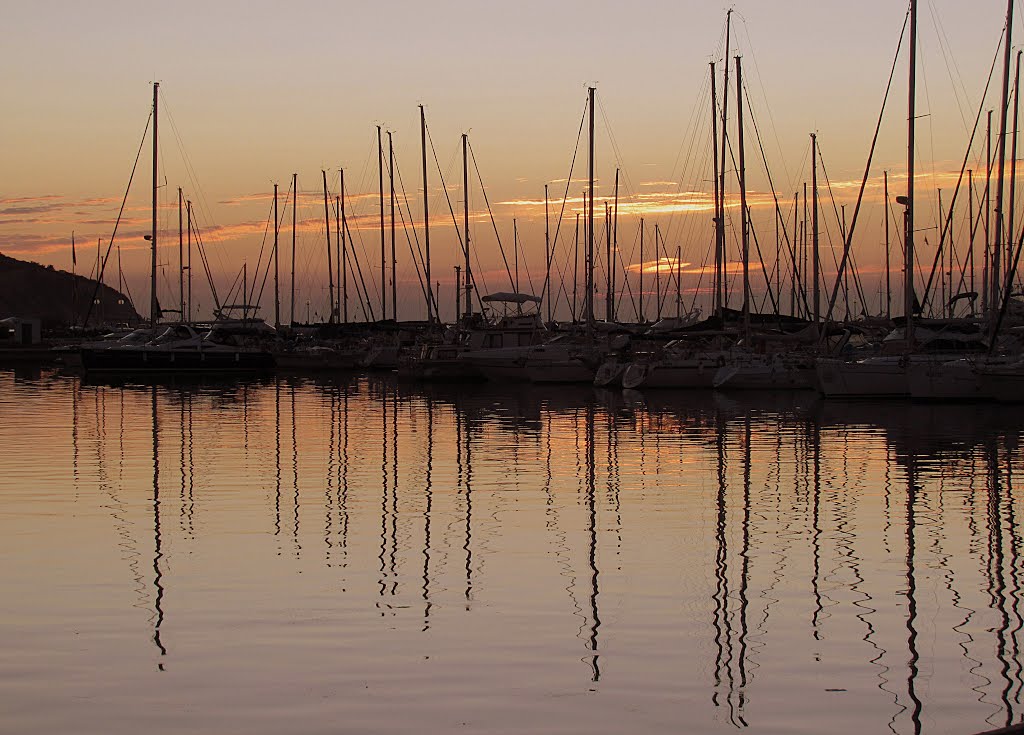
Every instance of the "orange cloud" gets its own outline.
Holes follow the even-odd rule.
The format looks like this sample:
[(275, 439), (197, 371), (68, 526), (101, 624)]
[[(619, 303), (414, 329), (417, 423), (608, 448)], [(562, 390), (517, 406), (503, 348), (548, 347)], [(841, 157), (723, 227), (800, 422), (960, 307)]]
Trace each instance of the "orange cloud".
[(61, 195), (48, 194), (50, 195), (44, 195), (20, 197), (16, 197), (0, 198), (0, 205), (13, 204), (27, 204), (55, 200), (59, 200), (65, 198)]
[[(237, 206), (252, 203), (272, 202), (273, 198), (273, 191), (242, 195), (218, 201), (218, 204), (226, 206)], [(322, 205), (323, 197), (323, 191), (300, 191), (297, 197), (301, 205)], [(358, 194), (346, 193), (346, 205), (366, 199), (376, 200), (379, 195), (375, 193), (362, 193)], [(278, 189), (279, 207), (291, 202), (291, 192), (286, 189)], [(328, 194), (332, 203), (337, 193), (329, 190)]]
[(653, 261), (647, 261), (640, 263), (627, 265), (626, 270), (632, 273), (655, 274), (659, 272), (667, 274), (674, 275), (678, 271), (682, 273), (688, 272), (683, 270), (692, 264), (688, 262), (678, 261), (674, 258), (666, 258), (668, 257)]
[[(642, 272), (646, 274), (656, 274), (659, 270), (664, 275), (675, 275), (678, 262), (679, 273), (683, 275), (689, 275), (712, 274), (714, 270), (713, 266), (693, 266), (692, 263), (665, 257), (657, 261), (648, 261), (626, 265), (626, 269), (629, 273), (638, 274)], [(743, 266), (742, 262), (727, 262), (725, 268), (726, 274), (742, 274)], [(749, 271), (759, 271), (763, 268), (760, 263), (749, 263)]]
[[(689, 191), (656, 191), (633, 194), (620, 199), (618, 204), (619, 216), (635, 217), (697, 213), (710, 215), (714, 208), (713, 195), (707, 192)], [(524, 212), (529, 217), (542, 217), (544, 213), (544, 201), (540, 199), (519, 199), (497, 202), (501, 206), (516, 208), (518, 214)], [(752, 209), (774, 207), (774, 199), (770, 192), (751, 191), (747, 195), (747, 204)], [(570, 214), (583, 213), (586, 209), (584, 197), (580, 195), (565, 199), (565, 207)], [(609, 202), (614, 208), (614, 202), (607, 199), (595, 200), (595, 220), (604, 218), (605, 204)], [(740, 208), (740, 197), (731, 193), (726, 200), (726, 209)], [(548, 200), (549, 215), (554, 209), (561, 210), (562, 199)]]
[[(44, 195), (40, 196), (0, 199), (0, 207), (0, 226), (15, 223), (9, 217), (63, 212), (70, 209), (78, 209), (110, 205), (115, 200), (104, 198), (90, 198), (78, 200), (69, 200), (61, 195)], [(26, 220), (18, 219), (17, 223), (21, 224)]]

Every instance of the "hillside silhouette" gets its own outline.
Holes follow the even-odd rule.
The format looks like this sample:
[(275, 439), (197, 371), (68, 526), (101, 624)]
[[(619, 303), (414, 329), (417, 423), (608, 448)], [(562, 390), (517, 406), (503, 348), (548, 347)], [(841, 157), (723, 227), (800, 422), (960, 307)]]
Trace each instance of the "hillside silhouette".
[(92, 305), (88, 326), (123, 324), (136, 324), (142, 320), (127, 296), (104, 284), (96, 291), (97, 282), (92, 279), (28, 261), (19, 260), (0, 253), (0, 319), (10, 317), (42, 319), (43, 329), (61, 329), (73, 325), (82, 326), (95, 292), (97, 301)]

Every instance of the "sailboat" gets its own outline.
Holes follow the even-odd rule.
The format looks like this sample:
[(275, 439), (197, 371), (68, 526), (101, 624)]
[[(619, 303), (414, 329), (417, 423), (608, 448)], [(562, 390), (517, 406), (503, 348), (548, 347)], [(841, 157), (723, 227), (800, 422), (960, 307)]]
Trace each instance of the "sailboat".
[(274, 356), (264, 343), (275, 336), (275, 330), (261, 320), (244, 318), (240, 320), (220, 319), (206, 333), (183, 323), (167, 325), (161, 330), (159, 326), (160, 309), (156, 291), (157, 276), (158, 146), (158, 118), (159, 82), (153, 84), (152, 120), (153, 124), (152, 145), (152, 209), (151, 232), (147, 237), (151, 247), (151, 268), (150, 329), (159, 335), (145, 342), (130, 341), (109, 345), (84, 346), (80, 352), (82, 367), (86, 372), (110, 373), (167, 372), (211, 373), (264, 371), (274, 368)]
[(908, 191), (906, 196), (897, 197), (897, 202), (905, 206), (904, 263), (905, 280), (903, 329), (898, 354), (873, 355), (859, 359), (849, 360), (833, 357), (819, 357), (816, 362), (816, 376), (819, 389), (825, 396), (844, 397), (906, 397), (910, 392), (907, 376), (907, 365), (915, 346), (914, 333), (914, 221), (916, 102), (917, 0), (910, 0), (909, 17), (910, 31), (907, 157)]
[[(587, 238), (585, 277), (586, 288), (585, 307), (585, 327), (582, 334), (562, 334), (544, 344), (529, 351), (525, 360), (526, 377), (533, 383), (592, 383), (613, 338), (611, 333), (619, 328), (614, 323), (611, 282), (609, 288), (606, 321), (596, 322), (594, 311), (595, 280), (594, 211), (595, 187), (595, 87), (588, 87), (589, 142), (588, 147)], [(609, 229), (608, 258), (610, 264), (611, 241)], [(609, 279), (612, 272), (609, 267)]]

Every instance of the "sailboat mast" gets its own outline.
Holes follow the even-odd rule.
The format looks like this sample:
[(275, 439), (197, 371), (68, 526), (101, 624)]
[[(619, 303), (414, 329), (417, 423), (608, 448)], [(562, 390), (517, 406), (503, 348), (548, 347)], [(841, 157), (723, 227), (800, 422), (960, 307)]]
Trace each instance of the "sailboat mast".
[(118, 293), (124, 293), (125, 290), (121, 256), (121, 251), (120, 242), (117, 245), (118, 277)]
[(588, 217), (587, 240), (586, 274), (586, 286), (587, 290), (585, 315), (588, 329), (592, 330), (594, 325), (594, 306), (593, 302), (594, 290), (594, 153), (595, 112), (594, 107), (595, 87), (588, 87), (589, 101), (589, 131), (588, 184), (589, 197), (587, 207)]
[(397, 269), (395, 223), (395, 194), (393, 141), (392, 132), (388, 130), (389, 152), (389, 173), (390, 195), (390, 236), (391, 258), (391, 283), (392, 305), (392, 317), (397, 323)]
[(96, 264), (97, 282), (99, 286), (98, 308), (97, 323), (102, 325), (103, 319), (102, 299), (103, 273), (101, 251), (102, 238), (98, 238), (97, 243), (97, 255)]
[(184, 301), (185, 297), (184, 290), (184, 282), (183, 239), (183, 193), (180, 186), (178, 189), (178, 208), (179, 230), (179, 320), (184, 320)]
[(891, 319), (891, 281), (890, 272), (891, 270), (890, 261), (891, 239), (890, 234), (889, 211), (888, 176), (888, 171), (884, 171), (884, 210), (885, 232), (885, 270), (886, 292), (886, 304), (885, 313), (886, 319)]
[(714, 205), (713, 221), (715, 228), (715, 245), (713, 309), (713, 313), (717, 315), (721, 310), (722, 255), (723, 231), (723, 224), (720, 210), (718, 132), (718, 123), (715, 62), (710, 62), (711, 80), (712, 132), (713, 167)]
[(996, 306), (1000, 302), (1002, 283), (1000, 269), (1004, 230), (1004, 214), (1003, 205), (1004, 195), (1005, 153), (1010, 75), (1010, 67), (1012, 44), (1012, 33), (1014, 0), (1008, 0), (1004, 44), (1004, 60), (1003, 81), (1000, 108), (1000, 132), (997, 144), (997, 188), (994, 208), (995, 212), (994, 241), (991, 256), (991, 268), (990, 305), (992, 312), (992, 322), (994, 327)]
[(382, 132), (380, 124), (377, 127), (378, 153), (379, 212), (381, 289), (380, 288), (381, 310), (381, 318), (386, 320), (387, 312), (387, 302), (386, 295), (387, 291), (386, 270), (384, 205)]
[(335, 262), (337, 289), (337, 296), (338, 302), (334, 314), (335, 320), (339, 322), (342, 318), (342, 310), (341, 301), (343, 297), (342, 277), (343, 267), (342, 260), (343, 254), (341, 220), (340, 216), (341, 200), (340, 194), (335, 196), (335, 228), (336, 236), (335, 240), (336, 264)]
[(427, 314), (428, 323), (434, 323), (434, 298), (429, 289), (431, 282), (431, 262), (429, 216), (427, 165), (426, 130), (424, 105), (419, 105), (420, 112), (423, 189), (424, 224), (425, 256), (425, 281), (428, 287)]
[(71, 246), (72, 288), (72, 300), (71, 317), (70, 322), (73, 327), (77, 322), (77, 278), (76, 274), (77, 260), (75, 245), (75, 234), (72, 230)]
[(580, 215), (577, 211), (575, 220), (574, 239), (573, 279), (571, 311), (572, 322), (575, 324), (577, 320), (578, 292), (579, 264), (579, 233)]
[(296, 324), (295, 303), (295, 285), (296, 263), (297, 201), (297, 173), (293, 173), (292, 188), (293, 197), (292, 216), (291, 248), (290, 301), (290, 325)]
[(152, 212), (151, 235), (151, 281), (150, 322), (152, 326), (156, 325), (159, 315), (159, 309), (156, 290), (157, 282), (157, 219), (158, 197), (158, 98), (159, 82), (153, 82), (153, 127), (152, 150)]
[(644, 219), (640, 218), (640, 225), (639, 247), (640, 257), (639, 280), (638, 291), (639, 289), (639, 299), (638, 322), (641, 324), (645, 323), (644, 312), (644, 298), (643, 285), (644, 261)]
[(550, 240), (549, 217), (548, 184), (545, 184), (544, 188), (545, 200), (545, 278), (542, 296), (547, 303), (547, 321), (550, 325), (552, 321), (552, 304), (549, 292), (550, 288), (550, 267), (551, 263)]
[(656, 321), (660, 321), (662, 317), (662, 308), (661, 267), (662, 258), (661, 253), (661, 243), (660, 228), (658, 222), (655, 225), (655, 255), (656, 269), (655, 273), (656, 289)]
[(782, 263), (781, 242), (780, 228), (782, 215), (776, 198), (775, 207), (775, 219), (776, 260), (775, 258), (776, 284), (775, 291), (778, 297), (775, 303), (774, 314), (777, 318), (781, 315), (782, 291), (782, 286), (781, 267)]
[[(816, 133), (811, 133), (812, 153), (812, 209), (811, 213), (812, 225), (812, 293), (813, 321), (816, 337), (820, 328), (820, 297), (819, 218), (817, 176), (817, 148)], [(848, 294), (846, 297), (848, 305)]]
[[(968, 217), (968, 231), (969, 235), (968, 252), (969, 291), (973, 293), (975, 286), (975, 264), (974, 257), (975, 235), (974, 197), (973, 180), (973, 170), (968, 170), (968, 192), (969, 196)], [(970, 299), (971, 311), (971, 316), (974, 316), (976, 297)]]
[(750, 325), (750, 302), (748, 214), (746, 198), (745, 159), (743, 122), (742, 70), (740, 56), (735, 56), (736, 65), (737, 121), (739, 156), (739, 181), (741, 200), (741, 235), (743, 266), (743, 321), (744, 337), (749, 339)]
[(914, 219), (915, 163), (916, 101), (917, 22), (917, 0), (910, 0), (910, 44), (908, 114), (908, 191), (906, 201), (904, 225), (905, 261), (904, 307), (905, 321), (905, 341), (908, 352), (913, 348), (913, 317), (915, 297), (914, 292)]
[[(587, 209), (588, 193), (584, 190), (583, 195), (583, 263), (584, 274), (582, 274), (583, 282), (583, 288), (586, 289), (587, 283), (587, 272), (589, 267), (587, 249), (587, 240), (588, 226)], [(586, 314), (587, 301), (586, 294), (584, 294), (584, 299), (580, 307), (580, 313), (581, 319), (585, 324), (587, 323)]]
[(617, 232), (618, 216), (619, 190), (619, 181), (620, 169), (616, 168), (616, 174), (614, 192), (614, 209), (612, 217), (612, 253), (609, 265), (611, 272), (610, 284), (611, 314), (610, 321), (617, 321), (617, 299), (616, 264), (618, 260)]
[(339, 186), (340, 190), (340, 205), (342, 228), (341, 226), (342, 249), (342, 315), (343, 323), (347, 324), (349, 320), (348, 313), (347, 280), (347, 263), (348, 259), (347, 246), (348, 242), (347, 233), (347, 226), (345, 206), (345, 195), (344, 170), (340, 168), (339, 173), (340, 182)]
[(677, 250), (674, 271), (675, 269), (676, 281), (676, 315), (677, 321), (681, 316), (681, 301), (682, 297), (681, 280), (681, 246), (677, 246)]
[(802, 209), (801, 232), (800, 254), (801, 270), (801, 288), (803, 295), (801, 306), (801, 312), (804, 318), (810, 318), (809, 309), (806, 298), (806, 283), (808, 272), (808, 210), (807, 191), (808, 185), (805, 180), (802, 184)]
[(984, 206), (985, 210), (984, 223), (984, 230), (985, 236), (983, 258), (982, 287), (983, 292), (982, 297), (983, 313), (988, 311), (990, 304), (990, 296), (989, 291), (991, 280), (990, 273), (991, 265), (990, 260), (991, 242), (991, 188), (992, 166), (992, 147), (991, 143), (992, 131), (992, 110), (988, 110), (987, 115), (986, 156), (986, 184), (984, 192)]
[[(947, 297), (952, 294), (947, 294), (947, 282), (945, 269), (947, 254), (945, 247), (945, 228), (940, 229), (940, 238), (938, 248), (938, 268), (940, 297), (939, 314), (940, 317), (946, 317)], [(941, 216), (944, 212), (942, 198), (942, 188), (937, 188), (938, 211)], [(952, 287), (951, 281), (948, 285), (951, 291)]]
[(186, 200), (186, 207), (187, 229), (187, 261), (188, 265), (187, 298), (188, 304), (187, 308), (188, 316), (187, 322), (191, 323), (193, 314), (192, 311), (192, 272), (191, 265), (192, 243), (192, 204), (190, 200)]
[(280, 299), (279, 276), (279, 226), (278, 203), (278, 184), (274, 183), (274, 198), (273, 206), (274, 216), (274, 309), (275, 329), (280, 329)]
[(719, 305), (723, 307), (728, 304), (728, 282), (726, 276), (726, 244), (724, 230), (725, 204), (726, 194), (725, 184), (726, 176), (726, 155), (728, 143), (727, 114), (729, 87), (729, 59), (731, 35), (731, 22), (732, 8), (727, 11), (725, 52), (723, 58), (724, 72), (722, 106), (722, 127), (721, 146), (719, 159), (720, 165), (719, 174), (720, 178), (718, 211), (720, 220), (719, 227), (721, 268), (720, 283), (721, 294), (719, 298)]
[(327, 249), (327, 259), (329, 286), (329, 313), (328, 323), (333, 325), (334, 319), (334, 283), (332, 254), (331, 233), (327, 184), (326, 175), (326, 171), (322, 169), (324, 211), (325, 215), (325, 230)]
[(793, 248), (791, 262), (791, 275), (790, 292), (791, 314), (798, 317), (798, 309), (797, 294), (800, 281), (799, 264), (800, 243), (799, 238), (799, 190), (794, 193), (793, 217), (792, 230), (794, 234), (793, 241)]
[(606, 251), (606, 267), (607, 271), (606, 278), (606, 321), (610, 323), (613, 321), (613, 296), (612, 273), (612, 256), (611, 233), (611, 221), (610, 204), (606, 201), (605, 206)]
[(460, 300), (461, 296), (461, 268), (458, 264), (454, 266), (455, 276), (454, 290), (455, 298), (454, 323), (457, 324), (459, 319), (459, 315), (461, 308)]
[[(957, 258), (955, 237), (951, 231), (948, 236), (948, 249), (947, 277), (948, 287), (947, 302), (950, 318), (954, 317), (954, 304), (949, 301), (956, 295), (953, 277), (954, 262)], [(955, 196), (950, 204), (950, 214), (949, 219), (951, 225), (953, 223), (956, 203)]]
[(342, 277), (342, 239), (340, 215), (340, 195), (335, 195), (335, 273), (336, 295), (337, 301), (334, 310), (334, 314), (335, 322), (340, 322), (342, 307), (341, 309), (342, 289), (341, 283)]
[(472, 292), (472, 276), (470, 258), (469, 202), (468, 177), (468, 135), (464, 133), (462, 137), (463, 180), (464, 202), (464, 242), (465, 254), (464, 273), (465, 297), (464, 314), (466, 318), (471, 317), (473, 313), (471, 296)]
[[(1007, 216), (1008, 224), (1006, 229), (1007, 239), (1006, 268), (1008, 272), (1012, 258), (1013, 244), (1016, 238), (1015, 219), (1015, 200), (1018, 139), (1018, 126), (1020, 91), (1020, 68), (1022, 51), (1017, 51), (1014, 82), (1013, 123), (1011, 139), (1011, 155), (1010, 186), (1008, 212)], [(1011, 280), (1007, 278), (1007, 284)]]
[(516, 293), (520, 293), (519, 278), (519, 247), (517, 226), (517, 222), (516, 218), (513, 218), (513, 241), (514, 263), (514, 289)]

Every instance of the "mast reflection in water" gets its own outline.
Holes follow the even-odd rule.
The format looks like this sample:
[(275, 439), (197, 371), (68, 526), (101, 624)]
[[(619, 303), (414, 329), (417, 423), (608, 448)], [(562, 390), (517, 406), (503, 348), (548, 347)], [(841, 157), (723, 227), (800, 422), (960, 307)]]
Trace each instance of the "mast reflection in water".
[(0, 374), (0, 548), (5, 620), (0, 667), (6, 730), (32, 731), (158, 732), (231, 726), (244, 731), (440, 731), (464, 726), (477, 731), (811, 731), (976, 732), (1022, 719), (1021, 514), (1019, 428), (1013, 412), (998, 408), (819, 403), (812, 398), (726, 398), (698, 393), (649, 395), (571, 389), (416, 388), (382, 379), (300, 380), (215, 384), (84, 385), (71, 378)]

